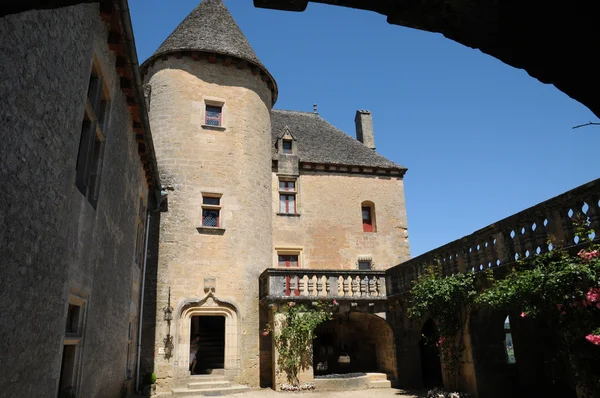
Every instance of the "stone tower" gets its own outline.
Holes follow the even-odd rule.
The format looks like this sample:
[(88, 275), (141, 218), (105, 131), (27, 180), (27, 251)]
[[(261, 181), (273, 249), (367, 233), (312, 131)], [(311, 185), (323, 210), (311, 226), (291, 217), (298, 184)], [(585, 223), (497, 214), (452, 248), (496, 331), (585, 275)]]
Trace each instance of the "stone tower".
[[(259, 382), (259, 347), (258, 282), (260, 273), (271, 264), (272, 237), (271, 202), (271, 108), (277, 97), (277, 84), (258, 58), (221, 0), (204, 0), (186, 18), (142, 66), (152, 131), (163, 184), (168, 190), (168, 209), (161, 214), (156, 294), (156, 325), (155, 338), (155, 353), (148, 361), (153, 361), (159, 390), (167, 391), (188, 382), (190, 375), (190, 341), (197, 332), (207, 350), (203, 355), (209, 363), (198, 364), (196, 371), (202, 373), (216, 372), (242, 384), (257, 386)], [(169, 293), (173, 319), (169, 327), (164, 310), (168, 305)], [(172, 346), (164, 339), (172, 335)]]

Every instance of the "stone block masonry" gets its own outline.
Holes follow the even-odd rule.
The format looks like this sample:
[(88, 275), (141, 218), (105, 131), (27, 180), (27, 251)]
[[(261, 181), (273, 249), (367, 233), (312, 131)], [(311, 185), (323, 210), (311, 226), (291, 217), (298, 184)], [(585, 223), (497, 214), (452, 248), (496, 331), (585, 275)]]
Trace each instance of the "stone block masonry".
[[(0, 390), (3, 396), (18, 397), (55, 396), (58, 390), (64, 344), (73, 344), (73, 374), (64, 377), (80, 397), (118, 397), (134, 361), (135, 349), (130, 349), (128, 362), (128, 346), (135, 343), (135, 324), (130, 335), (130, 322), (137, 323), (137, 297), (141, 272), (134, 259), (136, 243), (136, 218), (140, 201), (148, 203), (144, 171), (140, 163), (128, 109), (115, 70), (115, 56), (107, 47), (108, 26), (101, 20), (98, 3), (10, 15), (0, 19), (0, 178), (0, 253), (2, 259), (0, 285)], [(103, 164), (98, 203), (95, 210), (74, 185), (77, 160), (88, 87), (94, 54), (101, 67), (111, 104), (106, 128)], [(70, 319), (76, 326), (67, 322), (69, 302), (79, 305), (81, 311)]]

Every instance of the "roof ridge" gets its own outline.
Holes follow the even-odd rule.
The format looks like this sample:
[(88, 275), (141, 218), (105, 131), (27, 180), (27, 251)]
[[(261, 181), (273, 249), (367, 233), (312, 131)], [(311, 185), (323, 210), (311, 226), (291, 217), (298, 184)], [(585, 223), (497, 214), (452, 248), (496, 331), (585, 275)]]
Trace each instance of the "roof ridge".
[(272, 112), (283, 112), (294, 113), (312, 115), (319, 116), (319, 117), (321, 116), (317, 113), (305, 111), (294, 110), (276, 109), (272, 109)]
[(405, 167), (398, 164), (364, 145), (353, 137), (335, 126), (317, 114), (308, 112), (273, 110), (272, 115), (272, 122), (273, 156), (277, 156), (275, 145), (278, 133), (287, 125), (298, 141), (298, 153), (301, 162), (332, 164), (341, 164), (349, 166), (369, 167), (407, 171)]

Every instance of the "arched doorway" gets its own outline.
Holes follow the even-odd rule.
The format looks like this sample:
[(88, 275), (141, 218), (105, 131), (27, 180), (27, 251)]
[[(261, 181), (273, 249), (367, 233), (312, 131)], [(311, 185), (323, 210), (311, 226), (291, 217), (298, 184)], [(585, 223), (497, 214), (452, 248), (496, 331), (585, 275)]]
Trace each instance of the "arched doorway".
[[(181, 311), (181, 316), (179, 320), (179, 345), (177, 350), (181, 368), (186, 368), (185, 373), (199, 374), (212, 373), (216, 369), (237, 370), (240, 366), (239, 324), (237, 310), (233, 305), (219, 300), (212, 295), (208, 296), (197, 302), (189, 302), (184, 305)], [(192, 373), (192, 362), (195, 357), (196, 362)]]
[(434, 321), (430, 318), (422, 328), (421, 335), (422, 336), (419, 342), (419, 346), (421, 361), (421, 370), (423, 386), (427, 388), (439, 387), (443, 386), (443, 382), (441, 366), (440, 353), (438, 345), (439, 337)]
[(375, 315), (365, 313), (353, 312), (354, 313), (337, 314), (335, 318), (318, 326), (316, 333), (317, 337), (313, 343), (313, 370), (316, 377), (330, 374), (362, 373), (373, 372), (385, 373), (389, 379), (396, 379), (397, 373), (395, 349), (392, 329), (385, 320)]

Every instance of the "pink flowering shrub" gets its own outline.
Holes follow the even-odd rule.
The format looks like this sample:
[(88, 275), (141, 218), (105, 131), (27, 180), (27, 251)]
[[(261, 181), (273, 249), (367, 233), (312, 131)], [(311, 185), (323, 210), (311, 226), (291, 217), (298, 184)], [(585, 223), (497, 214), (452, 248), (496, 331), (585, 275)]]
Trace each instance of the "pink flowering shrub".
[(590, 334), (586, 336), (585, 339), (595, 345), (596, 345), (600, 346), (600, 335), (599, 335)]

